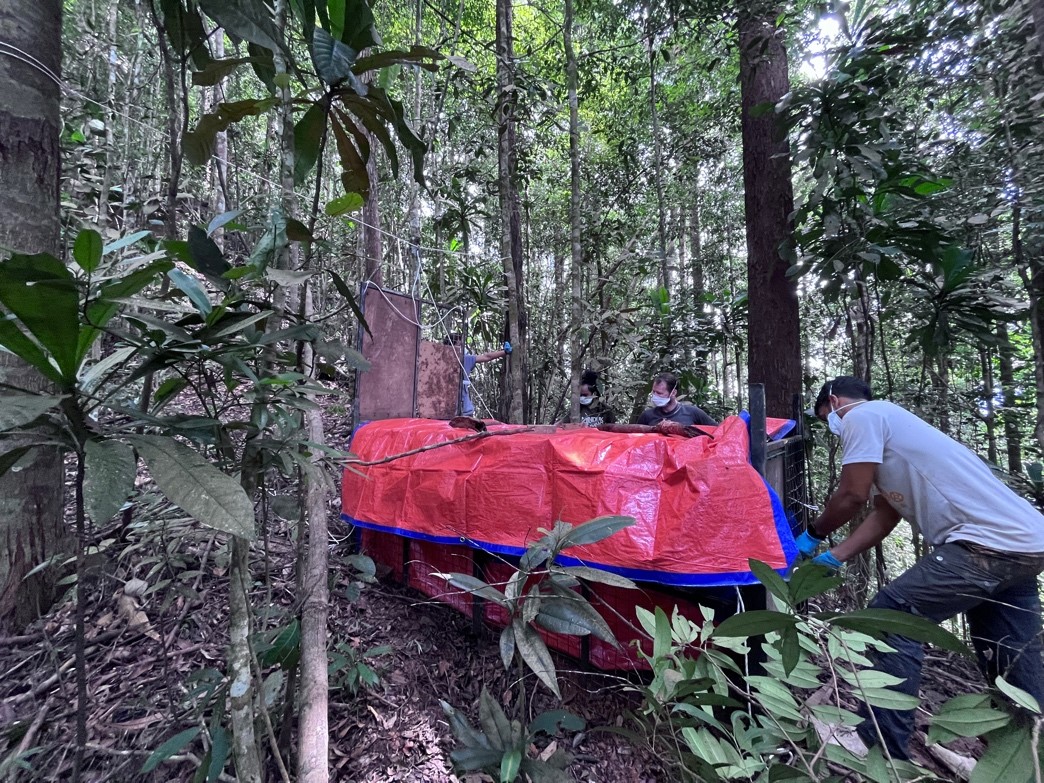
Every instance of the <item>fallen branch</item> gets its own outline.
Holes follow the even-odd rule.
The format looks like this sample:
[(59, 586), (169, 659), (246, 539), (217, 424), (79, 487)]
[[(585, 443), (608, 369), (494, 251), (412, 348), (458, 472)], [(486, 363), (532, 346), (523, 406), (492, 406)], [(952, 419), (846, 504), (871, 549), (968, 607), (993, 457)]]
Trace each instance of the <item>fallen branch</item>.
[(527, 426), (514, 428), (507, 430), (485, 431), (447, 441), (431, 444), (398, 454), (393, 455), (377, 460), (366, 461), (362, 460), (347, 460), (343, 463), (348, 467), (358, 466), (365, 467), (383, 464), (414, 455), (439, 448), (490, 437), (510, 435), (526, 432), (532, 432), (537, 430), (537, 426)]

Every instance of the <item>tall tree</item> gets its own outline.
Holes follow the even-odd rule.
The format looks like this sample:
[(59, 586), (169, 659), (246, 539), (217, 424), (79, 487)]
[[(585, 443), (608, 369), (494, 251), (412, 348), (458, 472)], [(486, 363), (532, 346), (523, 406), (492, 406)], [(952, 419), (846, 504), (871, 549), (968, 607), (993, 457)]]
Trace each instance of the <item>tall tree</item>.
[(789, 143), (783, 125), (772, 109), (789, 91), (788, 63), (782, 28), (778, 25), (779, 9), (774, 3), (762, 1), (742, 5), (738, 20), (742, 114), (741, 123), (748, 272), (749, 327), (748, 332), (748, 381), (765, 384), (768, 414), (775, 416), (790, 416), (792, 395), (802, 388), (798, 299), (795, 281), (786, 278), (789, 265), (780, 254), (780, 246), (790, 237), (793, 200)]
[[(61, 3), (57, 0), (16, 0), (0, 5), (0, 119), (0, 250), (7, 252), (59, 254), (59, 137), (61, 125), (59, 113), (61, 60)], [(0, 480), (0, 627), (8, 621), (22, 625), (49, 601), (50, 587), (42, 574), (23, 582), (26, 573), (57, 551), (63, 538), (63, 476), (58, 451), (34, 447), (21, 459), (21, 470), (6, 472)], [(41, 390), (46, 385), (42, 376), (6, 352), (0, 352), (0, 381), (3, 389)]]
[(511, 0), (497, 0), (496, 35), (498, 102), (497, 118), (498, 126), (498, 179), (500, 202), (500, 217), (501, 255), (507, 291), (507, 335), (516, 352), (507, 358), (508, 366), (504, 399), (504, 412), (509, 422), (522, 423), (525, 417), (523, 360), (525, 355), (524, 330), (523, 258), (521, 224), (521, 213), (517, 187), (516, 110), (515, 63), (513, 36), (513, 6)]

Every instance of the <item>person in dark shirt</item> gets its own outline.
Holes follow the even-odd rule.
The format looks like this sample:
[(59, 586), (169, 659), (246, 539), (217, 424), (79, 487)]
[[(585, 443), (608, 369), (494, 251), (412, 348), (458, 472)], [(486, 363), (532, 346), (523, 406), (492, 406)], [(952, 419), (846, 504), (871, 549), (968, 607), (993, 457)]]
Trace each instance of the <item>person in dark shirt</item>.
[(592, 370), (585, 370), (581, 377), (581, 381), (578, 387), (579, 401), (579, 424), (588, 427), (597, 427), (602, 424), (616, 423), (616, 416), (612, 409), (601, 400), (601, 395), (597, 385), (598, 373)]
[(655, 425), (665, 420), (685, 426), (694, 425), (702, 425), (717, 426), (718, 423), (699, 407), (686, 403), (682, 403), (677, 400), (678, 377), (671, 373), (661, 373), (654, 378), (650, 400), (651, 406), (642, 412), (635, 423), (643, 425)]

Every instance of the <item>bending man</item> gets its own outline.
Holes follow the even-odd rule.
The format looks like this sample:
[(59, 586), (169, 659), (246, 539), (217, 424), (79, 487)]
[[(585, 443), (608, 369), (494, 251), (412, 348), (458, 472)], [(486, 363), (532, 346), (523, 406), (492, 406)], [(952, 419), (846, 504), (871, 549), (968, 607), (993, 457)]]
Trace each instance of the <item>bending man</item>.
[[(964, 612), (981, 666), (991, 685), (999, 674), (1044, 704), (1044, 671), (1041, 659), (1041, 611), (1036, 577), (1044, 568), (1044, 517), (997, 478), (973, 452), (903, 408), (887, 401), (873, 400), (868, 384), (852, 376), (841, 376), (823, 386), (813, 410), (841, 440), (843, 455), (839, 486), (809, 530), (797, 539), (800, 551), (809, 556), (826, 536), (856, 516), (873, 493), (873, 511), (846, 539), (815, 560), (833, 568), (882, 542), (902, 517), (917, 525), (933, 551), (880, 591), (870, 606), (917, 614), (938, 623)], [(882, 740), (893, 758), (908, 759), (907, 745), (914, 728), (914, 710), (900, 711), (875, 708), (857, 731), (868, 747)], [(890, 634), (887, 640), (896, 652), (878, 654), (874, 668), (905, 680), (896, 689), (917, 697), (924, 654), (922, 643)]]

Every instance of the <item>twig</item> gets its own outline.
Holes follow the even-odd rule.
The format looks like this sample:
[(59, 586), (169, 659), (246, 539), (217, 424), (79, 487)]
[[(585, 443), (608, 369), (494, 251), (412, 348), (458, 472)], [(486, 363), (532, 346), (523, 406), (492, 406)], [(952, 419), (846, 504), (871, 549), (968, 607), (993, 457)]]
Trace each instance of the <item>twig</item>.
[[(264, 721), (271, 751), (274, 757), (282, 779), (284, 783), (291, 783), (289, 775), (283, 761), (277, 739), (268, 710), (262, 705), (260, 711)], [(264, 679), (256, 656), (251, 652), (251, 660), (258, 683), (263, 683)]]
[(0, 637), (0, 648), (8, 648), (16, 645), (33, 643), (41, 640), (45, 635), (41, 632), (37, 633), (19, 636)]
[(508, 435), (534, 431), (537, 427), (531, 426), (501, 430), (481, 432), (455, 439), (431, 444), (398, 454), (393, 455), (377, 460), (366, 461), (360, 460), (346, 460), (343, 464), (349, 467), (358, 466), (365, 467), (379, 465), (420, 453), (443, 447), (480, 439), (490, 437)]
[(47, 699), (39, 711), (23, 737), (14, 753), (14, 757), (18, 757), (24, 754), (28, 750), (47, 715), (54, 703), (54, 696)]
[[(89, 750), (119, 757), (148, 756), (154, 751), (133, 749), (127, 750), (110, 748), (94, 743), (86, 743), (84, 747)], [(178, 755), (174, 755), (163, 759), (163, 763), (191, 763), (198, 767), (202, 766), (202, 759), (189, 751)], [(224, 783), (237, 783), (237, 779), (223, 772), (218, 775), (218, 780)]]

